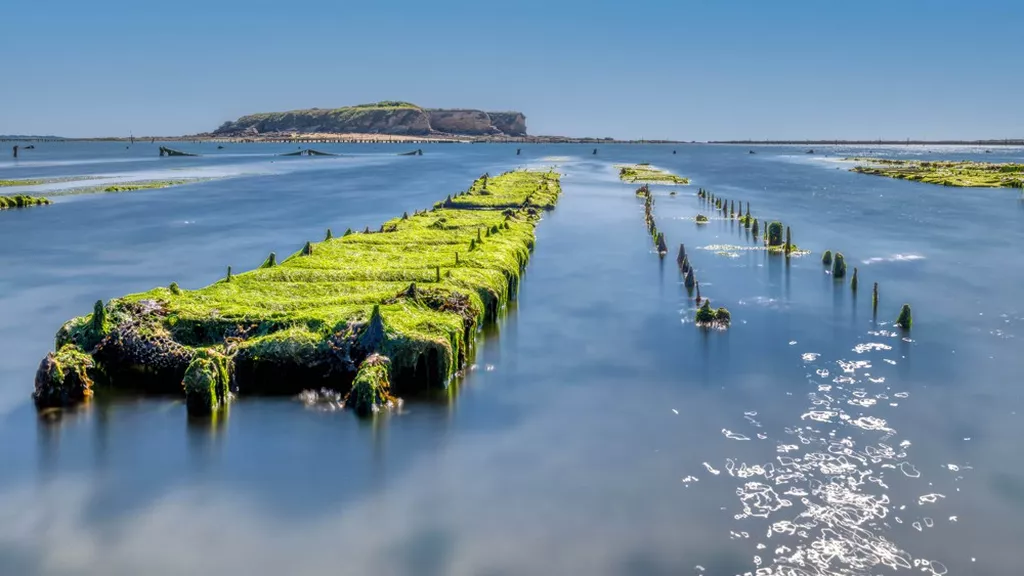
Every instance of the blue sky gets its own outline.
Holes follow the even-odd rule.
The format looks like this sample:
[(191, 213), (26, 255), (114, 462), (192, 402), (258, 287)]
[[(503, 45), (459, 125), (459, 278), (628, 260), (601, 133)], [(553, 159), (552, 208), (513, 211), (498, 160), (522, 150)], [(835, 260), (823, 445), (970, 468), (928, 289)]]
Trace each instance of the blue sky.
[(69, 136), (195, 133), (246, 113), (309, 107), (329, 107), (387, 99), (408, 100), (424, 106), (519, 110), (527, 114), (530, 133), (629, 138), (719, 139), (736, 138), (1024, 138), (1024, 1), (858, 1), (574, 1), (352, 1), (172, 0), (167, 2), (11, 0), (0, 11), (0, 133), (52, 133)]

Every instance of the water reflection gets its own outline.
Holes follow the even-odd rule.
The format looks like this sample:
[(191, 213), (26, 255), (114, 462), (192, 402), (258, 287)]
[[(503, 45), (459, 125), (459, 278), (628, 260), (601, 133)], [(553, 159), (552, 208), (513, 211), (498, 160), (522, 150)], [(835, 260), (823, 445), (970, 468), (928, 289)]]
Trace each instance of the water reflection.
[[(483, 333), (471, 371), (434, 396), (412, 399), (398, 412), (362, 422), (345, 412), (312, 411), (291, 400), (244, 399), (231, 406), (231, 419), (191, 424), (179, 404), (161, 400), (98, 405), (47, 428), (26, 400), (35, 366), (51, 345), (54, 328), (100, 299), (171, 282), (198, 287), (221, 275), (223, 262), (255, 262), (330, 228), (359, 228), (429, 204), (481, 174), (509, 169), (514, 147), (429, 147), (418, 163), (314, 170), (199, 184), (189, 196), (170, 192), (81, 199), (22, 214), (3, 214), (5, 288), (0, 291), (0, 463), (0, 567), (17, 574), (297, 573), (612, 574), (874, 573), (900, 563), (939, 572), (938, 559), (953, 573), (1013, 573), (1024, 481), (1016, 443), (1023, 410), (1011, 384), (1024, 367), (1014, 336), (1021, 321), (1017, 298), (1024, 270), (1011, 266), (1024, 235), (1008, 196), (983, 196), (831, 170), (767, 147), (748, 158), (745, 149), (697, 146), (680, 149), (674, 167), (699, 186), (753, 202), (759, 213), (783, 215), (814, 254), (856, 240), (865, 271), (856, 297), (815, 264), (767, 254), (739, 223), (693, 224), (701, 201), (685, 195), (659, 203), (657, 217), (670, 246), (686, 243), (706, 295), (735, 312), (728, 332), (699, 331), (692, 325), (693, 303), (671, 263), (654, 264), (632, 188), (616, 182), (611, 162), (659, 159), (659, 147), (602, 147), (601, 161), (583, 160), (573, 147), (544, 146), (537, 156), (564, 156), (566, 195), (538, 229), (538, 244), (519, 294), (500, 326)], [(875, 280), (885, 289), (880, 317), (867, 335), (857, 315)], [(910, 300), (920, 321), (909, 343), (890, 326), (902, 300)], [(729, 258), (698, 246), (741, 244)], [(94, 239), (82, 225), (104, 221), (104, 237)], [(908, 236), (905, 212), (923, 221)], [(948, 242), (952, 218), (959, 236), (969, 242)]]

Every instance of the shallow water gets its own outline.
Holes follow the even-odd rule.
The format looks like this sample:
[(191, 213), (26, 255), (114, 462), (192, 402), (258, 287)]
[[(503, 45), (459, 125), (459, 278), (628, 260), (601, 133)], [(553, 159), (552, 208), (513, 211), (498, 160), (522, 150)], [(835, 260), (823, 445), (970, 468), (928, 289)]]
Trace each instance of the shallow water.
[[(600, 146), (533, 146), (473, 145), (317, 145), (350, 157), (280, 159), (288, 145), (235, 145), (199, 158), (154, 158), (157, 144), (44, 143), (18, 161), (0, 160), (0, 179), (89, 175), (139, 179), (150, 174), (218, 175), (216, 180), (161, 190), (59, 197), (53, 206), (0, 213), (0, 463), (0, 574), (350, 573), (405, 574), (744, 574), (886, 574), (888, 565), (948, 574), (1016, 573), (1015, 546), (1024, 530), (1024, 466), (1018, 458), (1022, 427), (1021, 357), (1024, 210), (1019, 191), (945, 188), (850, 173), (836, 159), (857, 155), (1022, 161), (1024, 150), (925, 147), (817, 148), (813, 157), (796, 147), (674, 146)], [(551, 162), (561, 167), (565, 195), (537, 229), (538, 243), (516, 304), (479, 345), (473, 370), (443, 401), (406, 403), (403, 412), (360, 423), (350, 413), (310, 411), (293, 400), (241, 398), (218, 425), (188, 423), (181, 402), (166, 400), (101, 401), (52, 425), (38, 420), (29, 399), (34, 372), (62, 321), (90, 311), (92, 302), (177, 281), (184, 288), (201, 287), (233, 268), (255, 267), (269, 252), (290, 253), (325, 231), (372, 226), (463, 188), (481, 173)], [(750, 203), (755, 217), (783, 219), (808, 256), (787, 259), (755, 250), (704, 250), (713, 245), (757, 246), (736, 223), (716, 220), (697, 227), (697, 187)], [(655, 214), (673, 250), (663, 262), (654, 254), (632, 186), (617, 182), (613, 163), (647, 161), (693, 178), (691, 187), (655, 187)], [(726, 332), (701, 332), (690, 323), (693, 310), (673, 260), (679, 242), (685, 243), (705, 297), (732, 310), (734, 325)], [(860, 273), (857, 295), (822, 272), (822, 250), (841, 250)], [(890, 326), (903, 302), (912, 303), (916, 324), (907, 338)], [(877, 322), (871, 311), (871, 283), (881, 285)], [(422, 158), (392, 155), (420, 146)]]

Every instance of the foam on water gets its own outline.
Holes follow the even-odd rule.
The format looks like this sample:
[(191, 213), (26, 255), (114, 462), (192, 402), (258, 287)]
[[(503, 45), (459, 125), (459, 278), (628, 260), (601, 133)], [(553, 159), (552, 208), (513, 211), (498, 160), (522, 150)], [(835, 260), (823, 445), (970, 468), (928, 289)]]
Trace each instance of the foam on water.
[(884, 262), (907, 262), (921, 260), (925, 258), (923, 255), (915, 254), (894, 254), (883, 257), (872, 257), (862, 260), (863, 264), (867, 265)]

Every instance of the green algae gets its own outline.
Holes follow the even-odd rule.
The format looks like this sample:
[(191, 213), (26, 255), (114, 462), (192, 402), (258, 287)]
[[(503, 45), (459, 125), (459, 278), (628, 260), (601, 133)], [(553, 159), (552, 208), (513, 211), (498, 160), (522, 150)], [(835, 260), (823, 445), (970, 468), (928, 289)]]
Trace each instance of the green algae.
[(783, 226), (781, 222), (777, 221), (771, 221), (767, 228), (767, 247), (778, 247), (783, 245)]
[(709, 222), (709, 218), (705, 215), (701, 214), (698, 214), (695, 218), (695, 222), (698, 224), (705, 224)]
[(940, 161), (900, 160), (856, 157), (844, 159), (861, 163), (850, 170), (854, 172), (954, 187), (995, 187), (1024, 188), (1024, 163), (991, 163), (968, 161)]
[(353, 382), (352, 387), (345, 399), (345, 407), (353, 409), (359, 416), (367, 416), (377, 411), (382, 407), (392, 406), (397, 401), (390, 393), (390, 361), (387, 357), (374, 353), (361, 363), (359, 370)]
[(187, 411), (190, 416), (210, 416), (219, 408), (228, 404), (230, 392), (230, 362), (228, 358), (213, 349), (200, 351), (187, 366), (182, 382), (184, 390)]
[(38, 408), (47, 408), (69, 406), (85, 401), (92, 396), (93, 381), (90, 373), (95, 367), (92, 358), (72, 344), (65, 344), (56, 352), (49, 353), (40, 366), (36, 376), (33, 400)]
[(847, 267), (844, 256), (841, 252), (836, 252), (833, 257), (832, 270), (832, 276), (837, 279), (845, 277), (847, 271)]
[[(116, 299), (87, 316), (70, 320), (57, 335), (58, 344), (70, 343), (108, 370), (113, 388), (139, 385), (132, 373), (149, 373), (152, 383), (142, 382), (144, 390), (168, 389), (175, 380), (180, 388), (186, 370), (200, 353), (215, 352), (229, 359), (239, 393), (293, 394), (303, 378), (320, 378), (326, 386), (347, 390), (355, 378), (360, 361), (375, 352), (390, 359), (390, 382), (399, 392), (444, 386), (466, 360), (475, 332), (482, 323), (494, 320), (515, 293), (535, 242), (534, 230), (544, 209), (552, 208), (560, 195), (559, 177), (554, 172), (516, 171), (476, 181), (470, 189), (429, 210), (389, 220), (376, 232), (353, 233), (306, 245), (280, 262), (272, 255), (258, 269), (237, 273), (196, 291), (162, 287)], [(371, 344), (365, 335), (375, 324), (384, 336)], [(199, 404), (207, 406), (208, 393)]]
[(832, 266), (833, 256), (831, 250), (826, 250), (822, 256), (822, 264), (825, 266)]
[(698, 326), (710, 328), (718, 328), (723, 329), (728, 327), (731, 322), (731, 314), (726, 308), (722, 307), (715, 309), (711, 309), (710, 299), (706, 299), (698, 309), (695, 314), (695, 322)]
[(194, 182), (198, 179), (185, 180), (149, 181), (132, 183), (118, 184), (102, 187), (92, 187), (93, 190), (106, 193), (127, 192), (164, 188)]
[(647, 164), (636, 164), (632, 165), (617, 165), (620, 180), (632, 183), (637, 183), (641, 182), (667, 184), (679, 184), (684, 185), (689, 184), (689, 179), (658, 168), (653, 167)]
[(48, 198), (38, 196), (22, 195), (4, 196), (0, 195), (0, 210), (5, 210), (9, 209), (30, 207), (35, 206), (48, 205), (52, 203)]
[(895, 324), (905, 330), (910, 330), (913, 322), (912, 317), (911, 309), (909, 304), (903, 304)]
[(8, 180), (0, 179), (0, 187), (29, 186), (39, 185), (47, 182), (47, 180), (39, 179)]

